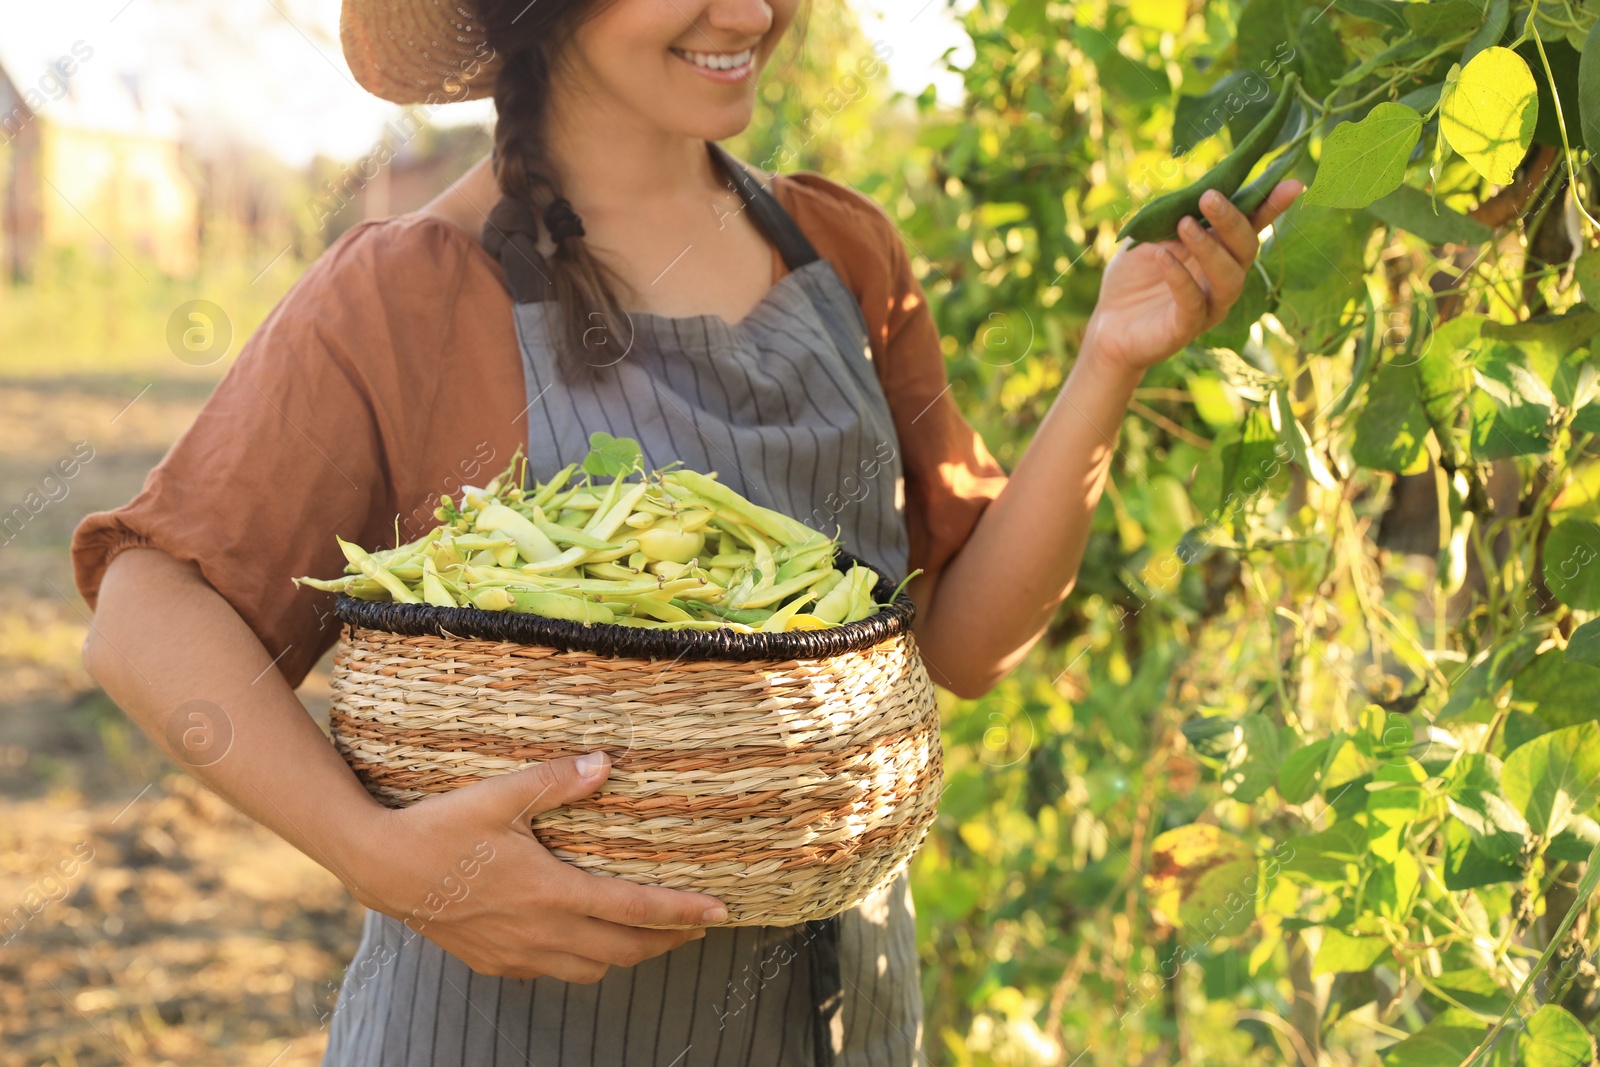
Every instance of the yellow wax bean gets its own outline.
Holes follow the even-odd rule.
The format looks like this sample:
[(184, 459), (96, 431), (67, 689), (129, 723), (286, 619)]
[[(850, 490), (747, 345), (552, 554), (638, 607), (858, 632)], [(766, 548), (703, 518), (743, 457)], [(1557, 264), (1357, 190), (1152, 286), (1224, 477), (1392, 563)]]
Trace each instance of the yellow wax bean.
[(457, 606), (455, 599), (446, 589), (439, 576), (432, 558), (424, 556), (421, 575), (423, 599), (426, 603), (437, 606), (453, 607)]
[(504, 611), (509, 609), (514, 603), (512, 596), (504, 587), (496, 586), (481, 586), (470, 591), (469, 598), (473, 605), (484, 610)]
[(404, 583), (375, 562), (361, 547), (336, 536), (336, 540), (348, 561), (357, 564), (364, 576), (376, 582), (389, 592), (396, 602), (407, 603), (420, 603), (421, 599), (410, 591)]
[(762, 632), (784, 632), (788, 627), (788, 623), (792, 616), (798, 612), (800, 608), (814, 599), (814, 594), (808, 592), (773, 613), (761, 626)]
[(540, 563), (561, 555), (561, 551), (531, 520), (504, 504), (490, 502), (478, 511), (474, 525), (479, 532), (503, 531), (515, 542), (519, 553), (530, 563)]
[(640, 573), (612, 562), (590, 562), (585, 564), (584, 570), (593, 578), (613, 579), (623, 581), (632, 581), (640, 578)]
[(617, 544), (609, 546), (603, 550), (591, 550), (585, 558), (585, 562), (613, 562), (630, 556), (635, 552), (639, 551), (641, 547), (637, 539), (629, 538)]
[(643, 495), (647, 487), (643, 482), (632, 485), (620, 494), (619, 498), (603, 516), (592, 522), (586, 531), (600, 538), (610, 539), (621, 526), (624, 520), (634, 509), (638, 501)]
[(837, 582), (810, 613), (828, 623), (833, 624), (842, 622), (852, 605), (854, 575), (862, 568), (858, 565), (853, 567), (843, 580)]
[(541, 485), (529, 502), (536, 507), (542, 507), (548, 505), (578, 469), (579, 464), (573, 463), (565, 467), (549, 480)]
[(607, 606), (581, 598), (549, 591), (533, 590), (515, 590), (510, 593), (513, 603), (510, 610), (588, 624), (613, 622), (616, 616)]
[[(796, 576), (788, 581), (757, 589), (750, 595), (746, 597), (736, 606), (750, 608), (765, 607), (782, 602), (795, 593), (809, 588), (826, 579), (830, 573), (838, 573), (830, 570), (818, 570)], [(820, 594), (811, 593), (808, 597)]]
[(340, 578), (328, 580), (305, 577), (291, 579), (296, 586), (304, 585), (320, 590), (334, 592), (346, 592), (350, 583), (358, 577), (354, 575), (348, 575)]

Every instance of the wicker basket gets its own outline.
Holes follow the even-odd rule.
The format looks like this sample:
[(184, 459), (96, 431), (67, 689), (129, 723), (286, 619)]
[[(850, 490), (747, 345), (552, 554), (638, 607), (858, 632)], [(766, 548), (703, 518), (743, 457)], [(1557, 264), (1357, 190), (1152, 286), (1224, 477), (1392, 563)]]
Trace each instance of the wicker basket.
[[(347, 624), (333, 666), (332, 730), (336, 745), (373, 795), (392, 807), (547, 759), (603, 748), (614, 762), (599, 792), (534, 818), (534, 833), (556, 856), (584, 869), (641, 883), (712, 894), (728, 905), (728, 925), (792, 925), (845, 912), (894, 879), (912, 856), (935, 816), (942, 775), (938, 709), (911, 631), (912, 603), (905, 595), (870, 619), (822, 630), (767, 634), (589, 626), (531, 615), (337, 598), (336, 613)], [(874, 592), (881, 603), (894, 592), (886, 578)]]

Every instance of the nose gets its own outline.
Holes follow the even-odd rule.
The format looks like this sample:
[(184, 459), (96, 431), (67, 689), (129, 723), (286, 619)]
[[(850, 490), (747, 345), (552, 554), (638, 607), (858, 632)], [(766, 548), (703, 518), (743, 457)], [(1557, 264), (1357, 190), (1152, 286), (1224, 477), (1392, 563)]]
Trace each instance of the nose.
[(768, 0), (714, 0), (706, 8), (706, 20), (712, 29), (734, 39), (736, 47), (755, 47), (773, 25), (773, 9)]

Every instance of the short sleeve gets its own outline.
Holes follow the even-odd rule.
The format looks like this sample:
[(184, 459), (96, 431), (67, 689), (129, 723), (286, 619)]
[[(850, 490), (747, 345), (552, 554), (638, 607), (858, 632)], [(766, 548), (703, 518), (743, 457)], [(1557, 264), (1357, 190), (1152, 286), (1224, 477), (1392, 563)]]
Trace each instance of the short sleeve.
[(334, 535), (371, 546), (391, 543), (398, 505), (416, 494), (395, 482), (408, 458), (396, 449), (413, 434), (407, 411), (428, 402), (426, 382), (408, 384), (425, 395), (407, 398), (409, 353), (437, 341), (450, 266), (436, 258), (422, 271), (411, 258), (409, 271), (432, 278), (433, 300), (405, 288), (403, 259), (438, 250), (393, 248), (398, 221), (355, 226), (313, 264), (252, 336), (191, 425), (147, 477), (141, 492), (128, 505), (86, 516), (74, 531), (71, 550), (77, 587), (92, 608), (109, 561), (129, 546), (153, 547), (195, 565), (257, 635), (291, 685), (298, 685), (340, 632), (325, 593), (292, 585), (293, 576), (337, 576), (345, 565)]
[(887, 256), (887, 293), (880, 326), (870, 314), (867, 321), (882, 337), (873, 337), (878, 374), (890, 406), (903, 454), (911, 568), (937, 572), (966, 542), (988, 504), (997, 497), (1007, 482), (1007, 474), (962, 413), (951, 391), (938, 331), (923, 289), (913, 271), (904, 238), (876, 205), (870, 203)]

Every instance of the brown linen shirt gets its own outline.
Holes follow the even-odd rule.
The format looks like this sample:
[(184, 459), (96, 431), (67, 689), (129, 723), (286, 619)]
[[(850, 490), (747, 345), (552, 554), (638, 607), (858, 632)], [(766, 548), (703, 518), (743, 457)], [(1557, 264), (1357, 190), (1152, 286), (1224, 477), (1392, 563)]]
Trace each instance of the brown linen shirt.
[[(77, 588), (93, 608), (109, 560), (128, 546), (154, 547), (193, 563), (257, 634), (292, 687), (298, 685), (339, 634), (327, 594), (290, 584), (293, 576), (336, 577), (345, 563), (333, 535), (376, 548), (426, 533), (439, 496), (492, 478), (527, 438), (527, 403), (511, 304), (500, 267), (473, 235), (433, 215), (407, 215), (355, 225), (310, 266), (244, 347), (195, 420), (151, 473), (137, 497), (118, 509), (88, 514), (73, 533), (72, 552)], [(1005, 485), (1006, 474), (962, 415), (949, 392), (937, 329), (896, 227), (875, 203), (860, 193), (810, 171), (772, 177), (772, 192), (858, 299), (870, 331), (871, 355), (892, 412), (904, 466), (910, 566), (935, 572), (963, 545), (985, 507)], [(775, 273), (785, 270), (774, 248)]]

